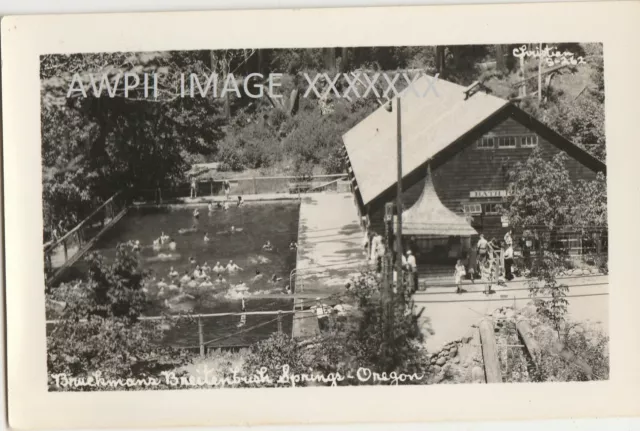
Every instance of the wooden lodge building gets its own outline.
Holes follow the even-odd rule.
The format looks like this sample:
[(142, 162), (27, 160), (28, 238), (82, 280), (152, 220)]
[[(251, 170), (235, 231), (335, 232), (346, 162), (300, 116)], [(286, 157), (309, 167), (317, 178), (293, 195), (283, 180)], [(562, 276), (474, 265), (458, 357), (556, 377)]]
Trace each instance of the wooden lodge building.
[[(415, 253), (424, 257), (440, 253), (452, 258), (463, 254), (473, 236), (483, 232), (488, 240), (493, 237), (501, 240), (508, 229), (508, 221), (498, 212), (508, 189), (507, 174), (516, 162), (525, 162), (535, 147), (541, 147), (544, 156), (551, 157), (563, 150), (568, 156), (567, 167), (573, 180), (593, 180), (598, 172), (607, 173), (604, 164), (510, 102), (486, 93), (479, 84), (467, 88), (439, 79), (423, 98), (418, 95), (430, 89), (431, 77), (423, 76), (414, 85), (415, 91), (404, 90), (401, 94), (403, 197), (403, 239), (410, 239)], [(397, 105), (394, 99), (392, 112), (382, 106), (346, 133), (343, 137), (352, 189), (360, 215), (374, 232), (384, 234), (384, 204), (395, 200), (397, 185)], [(566, 240), (568, 248), (582, 249), (580, 235)]]

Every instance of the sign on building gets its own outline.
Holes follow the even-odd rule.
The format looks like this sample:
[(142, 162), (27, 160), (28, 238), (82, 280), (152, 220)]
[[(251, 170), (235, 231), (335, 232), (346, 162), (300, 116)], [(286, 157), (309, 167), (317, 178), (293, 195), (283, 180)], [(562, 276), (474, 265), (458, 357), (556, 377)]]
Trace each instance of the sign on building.
[(492, 190), (490, 191), (470, 191), (470, 198), (484, 198), (503, 197), (507, 195), (506, 190)]

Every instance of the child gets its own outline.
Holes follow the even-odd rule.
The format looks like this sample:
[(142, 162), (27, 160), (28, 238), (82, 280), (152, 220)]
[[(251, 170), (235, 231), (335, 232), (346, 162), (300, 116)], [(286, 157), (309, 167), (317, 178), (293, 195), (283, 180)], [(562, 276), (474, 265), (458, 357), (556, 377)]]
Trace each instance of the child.
[(461, 284), (462, 277), (466, 276), (465, 268), (460, 259), (458, 259), (455, 267), (454, 274), (455, 281), (456, 285), (456, 293), (462, 293)]

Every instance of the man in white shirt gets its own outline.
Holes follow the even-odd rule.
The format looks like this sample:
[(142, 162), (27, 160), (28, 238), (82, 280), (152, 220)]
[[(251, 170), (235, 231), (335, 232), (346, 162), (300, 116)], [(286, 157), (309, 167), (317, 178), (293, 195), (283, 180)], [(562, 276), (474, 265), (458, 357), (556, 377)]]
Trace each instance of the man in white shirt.
[(513, 247), (510, 245), (508, 245), (504, 253), (505, 276), (505, 278), (508, 282), (514, 278), (512, 272), (512, 268), (514, 260), (513, 257)]
[(478, 258), (480, 262), (484, 262), (487, 258), (488, 254), (488, 246), (489, 248), (488, 242), (485, 238), (483, 234), (481, 234), (477, 246), (478, 254)]
[(418, 273), (416, 259), (411, 250), (407, 250), (407, 267), (411, 275), (411, 292), (412, 294), (416, 292), (418, 287)]

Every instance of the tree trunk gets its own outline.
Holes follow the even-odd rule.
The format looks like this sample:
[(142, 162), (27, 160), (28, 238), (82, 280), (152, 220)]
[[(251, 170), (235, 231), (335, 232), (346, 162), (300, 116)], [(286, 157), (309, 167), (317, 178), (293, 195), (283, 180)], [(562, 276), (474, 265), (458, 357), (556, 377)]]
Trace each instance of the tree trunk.
[(323, 54), (325, 66), (326, 69), (330, 70), (334, 70), (336, 65), (335, 50), (335, 48), (323, 48)]
[(437, 47), (436, 45), (436, 71), (439, 73), (443, 73), (445, 69), (445, 49), (446, 47), (442, 45), (438, 45)]
[(505, 45), (495, 45), (496, 67), (496, 69), (500, 72), (506, 72), (507, 69), (505, 53), (506, 52)]

